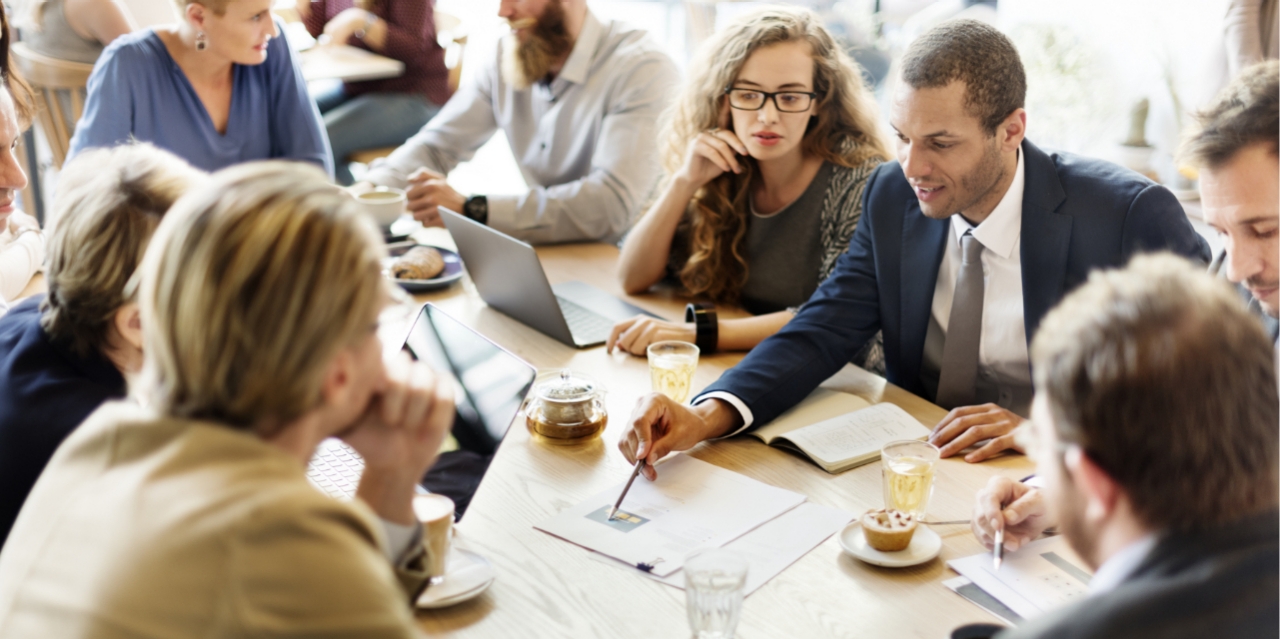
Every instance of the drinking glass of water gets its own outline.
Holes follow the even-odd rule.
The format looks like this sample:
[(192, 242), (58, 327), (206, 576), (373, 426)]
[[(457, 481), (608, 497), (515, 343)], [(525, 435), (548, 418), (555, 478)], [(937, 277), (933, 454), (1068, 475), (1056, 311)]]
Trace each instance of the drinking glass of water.
[(699, 349), (696, 345), (679, 341), (662, 341), (651, 344), (647, 349), (647, 355), (653, 390), (667, 396), (677, 403), (684, 403), (689, 397), (692, 385), (692, 378), (698, 362)]
[(722, 549), (712, 549), (697, 553), (688, 558), (683, 567), (686, 582), (687, 610), (690, 625), (696, 639), (732, 639), (740, 617), (748, 566), (745, 560), (733, 553)]
[(904, 440), (887, 443), (882, 449), (881, 454), (883, 469), (885, 507), (913, 514), (918, 521), (925, 521), (925, 514), (934, 486), (935, 467), (941, 451), (934, 445), (918, 440)]

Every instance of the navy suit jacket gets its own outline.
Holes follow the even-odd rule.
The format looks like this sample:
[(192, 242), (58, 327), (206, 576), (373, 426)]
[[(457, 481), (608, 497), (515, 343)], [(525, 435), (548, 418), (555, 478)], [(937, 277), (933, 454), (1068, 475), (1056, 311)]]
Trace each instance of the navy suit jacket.
[(21, 302), (0, 318), (0, 548), (4, 543), (29, 492), (58, 446), (87, 416), (107, 400), (126, 396), (126, 384), (122, 375), (108, 359), (96, 353), (88, 357), (80, 357), (49, 338), (39, 323), (42, 295)]
[[(863, 214), (846, 253), (840, 257), (833, 271), (793, 319), (703, 392), (725, 391), (741, 399), (753, 413), (753, 427), (763, 425), (797, 403), (851, 359), (879, 330), (883, 332), (887, 379), (911, 392), (933, 401), (919, 379), (937, 275), (952, 221), (926, 218), (898, 163), (889, 161), (874, 172), (865, 188)], [(1092, 269), (1123, 266), (1134, 253), (1167, 250), (1208, 264), (1211, 256), (1208, 244), (1193, 229), (1176, 199), (1169, 191), (1134, 172), (1107, 162), (1066, 154), (1047, 154), (1024, 140), (1024, 190), (1021, 231), (1021, 259), (1025, 328), (1029, 343), (1045, 314), (1069, 291), (1084, 281)]]

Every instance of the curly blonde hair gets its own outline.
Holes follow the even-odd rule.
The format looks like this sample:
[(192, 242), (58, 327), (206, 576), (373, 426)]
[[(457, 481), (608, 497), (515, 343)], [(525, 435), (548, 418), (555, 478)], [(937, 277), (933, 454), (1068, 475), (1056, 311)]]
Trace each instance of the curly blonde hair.
[[(741, 17), (704, 43), (691, 63), (689, 77), (676, 100), (662, 117), (663, 163), (668, 180), (680, 170), (689, 142), (702, 132), (718, 126), (726, 87), (731, 85), (752, 53), (770, 45), (798, 41), (810, 43), (814, 65), (815, 114), (802, 141), (803, 153), (840, 166), (855, 167), (871, 160), (888, 160), (889, 150), (877, 131), (877, 111), (873, 96), (862, 80), (859, 68), (822, 25), (820, 19), (810, 10), (772, 7)], [(705, 296), (717, 302), (736, 303), (747, 278), (747, 262), (742, 253), (746, 233), (747, 197), (757, 169), (753, 159), (746, 157), (742, 174), (724, 173), (701, 188), (690, 203), (688, 217), (689, 257), (678, 276), (689, 294)]]

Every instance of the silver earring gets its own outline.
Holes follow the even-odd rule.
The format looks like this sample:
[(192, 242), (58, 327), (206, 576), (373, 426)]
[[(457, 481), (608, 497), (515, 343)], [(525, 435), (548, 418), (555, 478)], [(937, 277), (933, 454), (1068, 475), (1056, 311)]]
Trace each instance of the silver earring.
[(208, 39), (206, 34), (202, 31), (197, 33), (195, 40), (195, 47), (197, 51), (202, 51), (208, 48)]

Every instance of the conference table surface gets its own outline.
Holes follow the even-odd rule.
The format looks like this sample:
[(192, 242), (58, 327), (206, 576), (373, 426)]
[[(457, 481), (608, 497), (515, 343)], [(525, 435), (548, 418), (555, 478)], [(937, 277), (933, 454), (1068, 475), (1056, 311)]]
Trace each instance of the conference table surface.
[[(573, 349), (486, 306), (467, 277), (448, 289), (417, 296), (418, 302), (432, 302), (543, 371), (567, 368), (591, 375), (607, 388), (608, 425), (600, 440), (567, 448), (533, 441), (520, 414), (513, 425), (457, 530), (456, 545), (487, 557), (497, 572), (496, 582), (478, 598), (444, 609), (418, 611), (419, 625), (431, 636), (486, 637), (689, 637), (683, 591), (591, 557), (592, 552), (532, 528), (534, 524), (625, 480), (632, 469), (615, 446), (638, 399), (651, 389), (646, 359), (600, 348)], [(999, 621), (941, 584), (954, 575), (944, 562), (984, 551), (965, 524), (933, 527), (944, 542), (940, 557), (918, 566), (896, 569), (874, 567), (843, 553), (834, 535), (745, 599), (737, 636), (747, 639), (770, 637), (943, 637), (958, 624)], [(880, 463), (869, 464), (833, 476), (803, 458), (745, 436), (701, 444), (687, 453), (696, 458), (806, 496), (809, 501), (857, 514), (884, 506)], [(616, 280), (617, 247), (604, 244), (569, 244), (536, 249), (551, 283), (580, 279), (668, 319), (681, 319), (685, 301), (668, 291), (626, 297)], [(939, 521), (969, 519), (975, 492), (996, 474), (1018, 479), (1031, 471), (1031, 464), (1021, 455), (1007, 455), (977, 465), (955, 458), (940, 461), (928, 518)], [(823, 385), (857, 394), (872, 402), (892, 401), (931, 428), (946, 411), (867, 372), (848, 366)], [(694, 379), (695, 393), (743, 358), (741, 353), (719, 353), (701, 357)], [(424, 243), (453, 248), (444, 229), (426, 229), (415, 236)]]

